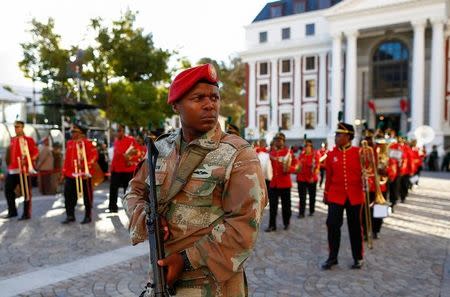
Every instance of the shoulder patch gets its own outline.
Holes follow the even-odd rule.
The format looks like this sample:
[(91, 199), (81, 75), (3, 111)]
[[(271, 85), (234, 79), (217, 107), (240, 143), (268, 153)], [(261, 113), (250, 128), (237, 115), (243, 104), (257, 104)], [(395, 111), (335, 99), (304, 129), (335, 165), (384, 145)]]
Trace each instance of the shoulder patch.
[(221, 142), (229, 144), (238, 150), (240, 150), (247, 147), (251, 147), (251, 145), (245, 140), (239, 136), (232, 134), (224, 134), (221, 140)]

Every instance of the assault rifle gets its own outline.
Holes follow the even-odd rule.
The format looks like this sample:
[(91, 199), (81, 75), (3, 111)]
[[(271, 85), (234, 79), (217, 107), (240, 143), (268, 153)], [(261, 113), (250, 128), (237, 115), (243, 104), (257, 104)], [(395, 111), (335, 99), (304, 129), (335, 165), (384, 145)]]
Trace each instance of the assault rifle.
[(149, 177), (149, 188), (148, 199), (150, 206), (147, 215), (147, 220), (146, 220), (149, 244), (150, 248), (150, 261), (152, 266), (153, 278), (153, 282), (152, 286), (153, 290), (153, 296), (158, 297), (170, 297), (170, 291), (166, 281), (165, 269), (157, 264), (157, 261), (165, 257), (163, 238), (163, 232), (160, 225), (160, 219), (157, 211), (158, 207), (157, 201), (155, 177), (155, 171), (157, 159), (159, 153), (153, 141), (150, 137), (146, 137), (147, 154)]

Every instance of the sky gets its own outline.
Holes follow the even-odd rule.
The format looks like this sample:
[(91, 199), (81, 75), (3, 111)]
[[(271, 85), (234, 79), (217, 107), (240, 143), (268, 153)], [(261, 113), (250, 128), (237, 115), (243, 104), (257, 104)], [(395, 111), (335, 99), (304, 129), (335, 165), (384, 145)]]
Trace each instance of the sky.
[(58, 0), (15, 0), (11, 1), (3, 1), (0, 7), (0, 85), (25, 86), (31, 86), (31, 81), (24, 78), (17, 64), (22, 59), (22, 50), (19, 44), (30, 40), (30, 34), (26, 32), (30, 27), (30, 21), (34, 18), (45, 22), (51, 16), (55, 21), (55, 32), (61, 35), (63, 46), (87, 44), (87, 27), (91, 18), (102, 17), (106, 22), (119, 19), (120, 15), (128, 8), (138, 12), (136, 23), (140, 27), (144, 28), (144, 33), (152, 33), (155, 46), (170, 50), (178, 50), (181, 56), (185, 56), (194, 63), (203, 57), (209, 57), (219, 61), (228, 61), (229, 55), (234, 55), (245, 49), (245, 31), (244, 27), (250, 23), (269, 0), (91, 0), (80, 0), (76, 1)]

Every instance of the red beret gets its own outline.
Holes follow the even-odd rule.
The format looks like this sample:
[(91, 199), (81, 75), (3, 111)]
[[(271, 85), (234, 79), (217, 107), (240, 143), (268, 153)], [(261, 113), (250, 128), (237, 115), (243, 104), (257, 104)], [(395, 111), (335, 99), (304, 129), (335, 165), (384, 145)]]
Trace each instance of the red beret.
[(193, 67), (185, 70), (176, 76), (171, 85), (169, 89), (168, 101), (166, 102), (169, 104), (176, 102), (196, 84), (201, 81), (202, 81), (216, 85), (218, 85), (218, 78), (217, 73), (213, 65), (209, 64), (205, 64), (199, 66)]

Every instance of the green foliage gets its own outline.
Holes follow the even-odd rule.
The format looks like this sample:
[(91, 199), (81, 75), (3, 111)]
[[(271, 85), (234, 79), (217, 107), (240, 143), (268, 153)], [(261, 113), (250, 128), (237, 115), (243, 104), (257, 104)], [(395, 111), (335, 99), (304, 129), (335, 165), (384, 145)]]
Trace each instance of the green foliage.
[[(84, 103), (95, 104), (105, 111), (106, 117), (112, 121), (126, 124), (132, 127), (146, 126), (149, 122), (158, 123), (164, 118), (172, 114), (172, 110), (164, 103), (167, 96), (167, 91), (164, 87), (168, 82), (171, 74), (167, 66), (172, 53), (154, 46), (151, 34), (145, 34), (142, 28), (135, 28), (136, 13), (127, 10), (121, 18), (106, 26), (100, 18), (91, 20), (89, 28), (95, 37), (95, 43), (84, 49), (80, 49), (75, 45), (67, 49), (61, 48), (61, 37), (54, 32), (54, 22), (51, 18), (45, 23), (32, 19), (30, 32), (31, 41), (22, 44), (23, 58), (18, 64), (26, 77), (42, 82), (46, 85), (42, 92), (42, 101), (47, 102), (75, 102), (78, 95)], [(80, 79), (81, 90), (77, 88)]]
[(230, 122), (241, 128), (241, 119), (245, 113), (245, 64), (238, 58), (236, 57), (231, 59), (229, 65), (228, 65), (223, 62), (218, 62), (209, 58), (203, 58), (199, 60), (197, 64), (212, 63), (218, 71), (221, 84), (220, 92), (221, 94), (221, 115), (232, 119)]

